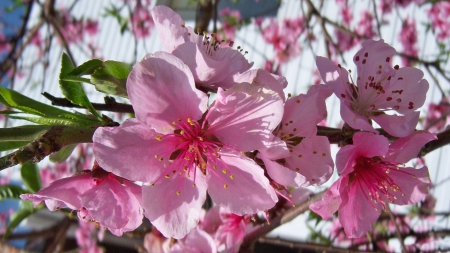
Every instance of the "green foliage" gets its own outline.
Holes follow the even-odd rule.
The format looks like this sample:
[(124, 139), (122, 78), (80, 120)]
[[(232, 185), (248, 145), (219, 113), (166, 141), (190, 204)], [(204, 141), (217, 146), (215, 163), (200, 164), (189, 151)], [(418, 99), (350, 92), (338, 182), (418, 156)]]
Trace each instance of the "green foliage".
[(67, 160), (67, 159), (71, 154), (75, 148), (76, 148), (77, 144), (72, 144), (74, 145), (69, 145), (62, 148), (61, 149), (60, 151), (54, 153), (49, 156), (49, 160), (54, 163), (61, 163)]
[(22, 201), (19, 210), (14, 213), (10, 216), (10, 222), (4, 235), (4, 239), (6, 239), (19, 224), (25, 219), (38, 210), (42, 208), (42, 207), (38, 208), (34, 208), (32, 202), (28, 201)]
[(308, 216), (307, 221), (314, 221), (314, 225), (316, 228), (318, 224), (323, 220), (321, 216), (312, 211), (310, 211)]
[[(85, 92), (81, 83), (74, 81), (68, 81), (64, 80), (65, 76), (69, 75), (69, 73), (75, 69), (75, 67), (67, 54), (63, 53), (61, 60), (61, 64), (60, 81), (59, 80), (61, 90), (64, 96), (72, 103), (86, 108), (94, 115), (99, 119), (102, 120), (101, 116), (94, 108), (90, 102)], [(84, 72), (91, 70), (93, 66), (82, 66), (85, 67), (79, 71)]]
[(14, 185), (0, 185), (0, 201), (2, 201), (8, 199), (20, 199), (20, 195), (23, 194), (30, 193), (29, 191), (25, 190), (18, 186)]
[[(46, 125), (66, 125), (83, 127), (81, 126), (99, 126), (105, 123), (93, 117), (79, 113), (73, 113), (39, 102), (10, 89), (4, 87), (0, 87), (0, 103), (2, 103), (9, 107), (15, 108), (25, 113), (35, 115), (40, 117), (14, 116), (8, 116), (11, 118), (27, 120), (36, 123)], [(7, 114), (12, 115), (12, 111), (8, 111)]]
[(36, 192), (42, 188), (42, 184), (39, 172), (39, 169), (37, 165), (31, 162), (27, 162), (22, 165), (22, 166), (20, 171), (23, 182), (26, 188), (30, 190), (32, 192)]
[(126, 87), (126, 81), (128, 76), (131, 71), (131, 66), (127, 64), (121, 62), (113, 61), (105, 61), (102, 67), (96, 70), (91, 76), (91, 81), (95, 86), (98, 91), (103, 92), (107, 94), (115, 95), (128, 98)]

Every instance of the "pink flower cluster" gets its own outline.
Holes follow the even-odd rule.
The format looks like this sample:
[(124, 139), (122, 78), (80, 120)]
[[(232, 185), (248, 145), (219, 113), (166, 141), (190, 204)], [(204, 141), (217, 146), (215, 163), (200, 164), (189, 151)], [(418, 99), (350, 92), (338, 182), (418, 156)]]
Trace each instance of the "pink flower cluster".
[(239, 10), (230, 10), (230, 8), (226, 8), (219, 11), (219, 14), (222, 20), (221, 25), (221, 29), (218, 34), (218, 39), (221, 41), (234, 41), (236, 32), (237, 29), (241, 26), (242, 18), (240, 13)]
[[(404, 205), (419, 202), (428, 192), (428, 172), (425, 166), (420, 169), (406, 168), (400, 166), (416, 156), (422, 146), (436, 136), (424, 131), (414, 131), (419, 115), (418, 108), (423, 104), (428, 85), (419, 69), (391, 67), (391, 59), (396, 51), (382, 41), (367, 40), (353, 58), (359, 72), (355, 82), (350, 79), (346, 70), (323, 57), (317, 57), (317, 66), (325, 84), (313, 85), (306, 94), (285, 97), (283, 90), (287, 85), (286, 79), (262, 69), (254, 69), (241, 52), (229, 46), (221, 45), (215, 34), (196, 34), (191, 27), (187, 27), (179, 15), (166, 6), (157, 6), (150, 12), (165, 50), (149, 54), (134, 66), (127, 79), (126, 89), (136, 117), (125, 120), (119, 127), (99, 127), (93, 135), (93, 151), (96, 161), (92, 169), (56, 181), (34, 194), (23, 194), (22, 198), (38, 203), (44, 201), (50, 210), (65, 208), (76, 210), (80, 219), (95, 222), (117, 235), (136, 229), (145, 216), (163, 236), (154, 231), (148, 236), (146, 247), (155, 251), (168, 252), (215, 252), (225, 250), (236, 253), (246, 233), (255, 227), (250, 226), (249, 219), (252, 215), (272, 209), (282, 196), (287, 201), (279, 203), (284, 209), (285, 203), (296, 204), (299, 198), (291, 196), (296, 192), (303, 201), (309, 193), (300, 187), (323, 184), (331, 177), (334, 167), (328, 137), (318, 135), (317, 127), (327, 116), (325, 100), (334, 92), (341, 100), (341, 117), (355, 132), (350, 145), (343, 146), (336, 156), (336, 167), (341, 176), (325, 194), (322, 200), (311, 205), (311, 209), (326, 219), (339, 210), (340, 221), (349, 237), (360, 237), (370, 228), (388, 203)], [(294, 45), (303, 30), (301, 18), (272, 24), (265, 30), (265, 36), (284, 52)], [(372, 120), (376, 122), (389, 134), (400, 138), (391, 143), (372, 126)], [(209, 195), (215, 206), (205, 216), (202, 207)], [(177, 243), (164, 237), (178, 239)], [(208, 92), (217, 93), (210, 97)]]
[(437, 33), (437, 40), (443, 42), (450, 37), (450, 2), (446, 1), (439, 1), (434, 4), (428, 12), (428, 14), (431, 20), (431, 26), (433, 30)]
[[(398, 37), (403, 46), (403, 53), (409, 56), (416, 57), (418, 56), (417, 41), (418, 43), (416, 24), (413, 18), (407, 17), (403, 22), (401, 30)], [(403, 56), (402, 61), (403, 65), (407, 66), (411, 65), (411, 61), (407, 58)]]
[(264, 40), (274, 46), (275, 54), (275, 62), (278, 64), (282, 64), (287, 62), (291, 59), (299, 55), (301, 51), (300, 43), (299, 45), (298, 41), (299, 37), (305, 29), (305, 25), (302, 18), (286, 19), (281, 22), (271, 18), (268, 25), (262, 28), (262, 35)]
[(131, 20), (132, 27), (132, 31), (137, 39), (145, 38), (149, 37), (151, 30), (154, 26), (154, 23), (151, 15), (150, 14), (150, 9), (151, 1), (147, 0), (142, 3), (141, 1), (137, 1), (137, 3), (132, 13)]

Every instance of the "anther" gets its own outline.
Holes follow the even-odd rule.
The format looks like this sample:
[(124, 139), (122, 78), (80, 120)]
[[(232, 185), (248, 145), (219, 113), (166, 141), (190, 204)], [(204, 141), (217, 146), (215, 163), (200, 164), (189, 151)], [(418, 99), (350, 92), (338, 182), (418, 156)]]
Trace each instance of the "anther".
[(156, 140), (161, 141), (162, 141), (162, 137), (159, 135), (158, 134), (155, 138)]

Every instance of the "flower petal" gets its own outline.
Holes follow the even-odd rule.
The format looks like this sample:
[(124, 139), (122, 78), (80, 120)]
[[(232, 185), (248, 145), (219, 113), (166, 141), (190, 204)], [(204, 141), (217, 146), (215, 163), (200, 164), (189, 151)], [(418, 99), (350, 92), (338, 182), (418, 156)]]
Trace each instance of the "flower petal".
[(415, 129), (419, 120), (419, 114), (421, 114), (417, 111), (402, 116), (398, 115), (392, 115), (382, 114), (371, 118), (376, 122), (389, 134), (398, 137), (405, 137), (411, 134)]
[[(145, 211), (145, 215), (160, 232), (166, 237), (173, 237), (177, 239), (181, 239), (193, 229), (196, 227), (199, 221), (201, 212), (201, 207), (206, 199), (206, 187), (205, 178), (198, 172), (195, 178), (195, 187), (193, 187), (194, 181), (190, 178), (185, 177), (175, 174), (169, 179), (163, 178), (152, 186), (143, 186), (143, 207)], [(180, 194), (177, 194), (178, 190)]]
[(303, 185), (301, 184), (307, 180), (300, 174), (276, 162), (264, 157), (259, 158), (263, 161), (266, 168), (266, 170), (271, 179), (280, 184), (286, 186), (298, 186)]
[(251, 69), (241, 74), (233, 76), (235, 83), (241, 83), (245, 82), (250, 83), (257, 85), (267, 85), (271, 89), (277, 92), (284, 101), (285, 99), (285, 95), (283, 89), (287, 87), (288, 83), (285, 77), (276, 75), (269, 72), (263, 69)]
[(414, 204), (424, 199), (429, 192), (428, 188), (431, 184), (430, 182), (428, 168), (425, 166), (419, 169), (409, 168), (403, 168), (399, 167), (398, 170), (390, 170), (389, 177), (396, 183), (400, 190), (396, 191), (390, 191), (391, 194), (395, 196), (392, 200), (392, 202), (398, 205), (403, 205)]
[(153, 18), (154, 23), (161, 41), (165, 50), (170, 53), (175, 49), (181, 44), (189, 40), (188, 30), (184, 26), (184, 22), (178, 14), (168, 7), (162, 5), (154, 7), (151, 11), (151, 14)]
[(351, 127), (354, 129), (359, 129), (370, 132), (377, 133), (377, 132), (370, 123), (368, 119), (367, 118), (356, 113), (356, 112), (349, 108), (350, 107), (346, 104), (341, 102), (340, 107), (340, 114), (345, 123), (346, 123)]
[(436, 135), (425, 131), (415, 131), (412, 135), (398, 139), (390, 145), (388, 153), (385, 158), (385, 160), (392, 161), (400, 163), (406, 163), (413, 158), (417, 157), (421, 148), (427, 143), (438, 138)]
[(320, 215), (324, 219), (330, 219), (333, 215), (340, 207), (342, 202), (346, 202), (348, 197), (340, 195), (341, 188), (345, 188), (348, 182), (348, 177), (342, 177), (332, 184), (330, 188), (326, 191), (321, 200), (313, 203), (309, 206), (311, 210)]
[(189, 118), (196, 120), (200, 119), (203, 113), (207, 108), (207, 95), (195, 88), (195, 83), (190, 69), (178, 58), (168, 53), (162, 52), (146, 55), (143, 60), (138, 63), (131, 72), (127, 80), (127, 91), (135, 112), (137, 119), (142, 123), (153, 128), (160, 133), (168, 133), (174, 130), (174, 125), (171, 123), (180, 119), (185, 120)]
[(211, 108), (208, 117), (209, 127), (208, 132), (216, 136), (223, 143), (232, 145), (243, 151), (248, 151), (266, 147), (264, 142), (269, 142), (272, 138), (272, 131), (279, 123), (283, 114), (283, 101), (276, 92), (264, 87), (256, 86), (248, 83), (236, 84), (233, 88), (226, 91), (219, 88), (215, 102)]
[[(103, 127), (96, 130), (93, 137), (94, 144), (93, 151), (97, 161), (102, 168), (117, 175), (133, 181), (138, 181), (151, 182), (162, 173), (163, 169), (168, 163), (170, 155), (173, 151), (176, 144), (168, 141), (159, 141), (156, 139), (157, 133), (146, 125), (142, 124), (136, 119), (128, 119), (120, 127)], [(164, 158), (161, 162), (159, 158)], [(158, 159), (154, 156), (158, 155)]]
[(263, 169), (252, 160), (230, 149), (225, 148), (219, 153), (224, 164), (220, 168), (207, 174), (208, 192), (214, 202), (224, 208), (225, 211), (234, 213), (238, 215), (251, 214), (268, 209), (274, 206), (277, 201), (277, 197), (275, 192), (267, 179), (264, 175)]

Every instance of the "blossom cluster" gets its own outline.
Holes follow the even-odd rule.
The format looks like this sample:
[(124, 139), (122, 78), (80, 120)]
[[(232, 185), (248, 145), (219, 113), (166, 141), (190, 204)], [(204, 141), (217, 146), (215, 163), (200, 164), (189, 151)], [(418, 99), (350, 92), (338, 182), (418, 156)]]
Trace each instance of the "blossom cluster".
[[(294, 96), (284, 94), (283, 90), (287, 85), (286, 79), (262, 69), (254, 69), (241, 52), (228, 45), (221, 44), (215, 34), (195, 33), (191, 27), (187, 27), (179, 15), (167, 7), (157, 6), (150, 13), (165, 50), (149, 54), (136, 64), (127, 79), (126, 89), (136, 117), (125, 120), (119, 127), (99, 127), (93, 135), (95, 163), (92, 170), (82, 171), (71, 177), (58, 180), (36, 193), (22, 195), (23, 199), (31, 200), (36, 204), (44, 201), (49, 209), (69, 208), (76, 211), (81, 220), (94, 222), (117, 235), (136, 229), (145, 216), (164, 237), (179, 239), (175, 245), (155, 232), (148, 236), (149, 245), (155, 243), (171, 252), (195, 251), (213, 252), (225, 250), (237, 252), (244, 236), (251, 228), (250, 217), (271, 210), (282, 198), (295, 205), (296, 201), (292, 196), (292, 188), (321, 185), (328, 181), (333, 173), (335, 164), (340, 177), (325, 194), (323, 199), (309, 206), (326, 220), (339, 210), (339, 220), (349, 237), (361, 237), (368, 231), (388, 204), (406, 205), (416, 203), (428, 194), (429, 181), (427, 168), (414, 169), (402, 166), (416, 156), (422, 146), (437, 137), (425, 131), (415, 131), (419, 118), (419, 108), (423, 105), (428, 84), (420, 70), (408, 67), (391, 66), (395, 50), (381, 40), (366, 40), (353, 59), (358, 69), (355, 83), (346, 69), (323, 57), (316, 57), (317, 66), (324, 83), (312, 86), (307, 93)], [(339, 151), (334, 162), (330, 150), (330, 140), (325, 136), (318, 136), (317, 125), (327, 117), (325, 100), (334, 93), (341, 101), (341, 118), (354, 133)], [(291, 44), (300, 35), (302, 20), (292, 20), (284, 26), (293, 30), (288, 37), (278, 38), (281, 50), (287, 50), (285, 39), (292, 39)], [(276, 24), (264, 34), (267, 39), (274, 38), (281, 26)], [(202, 209), (208, 195), (215, 206), (205, 215)], [(371, 122), (375, 122), (396, 141), (391, 143)]]

